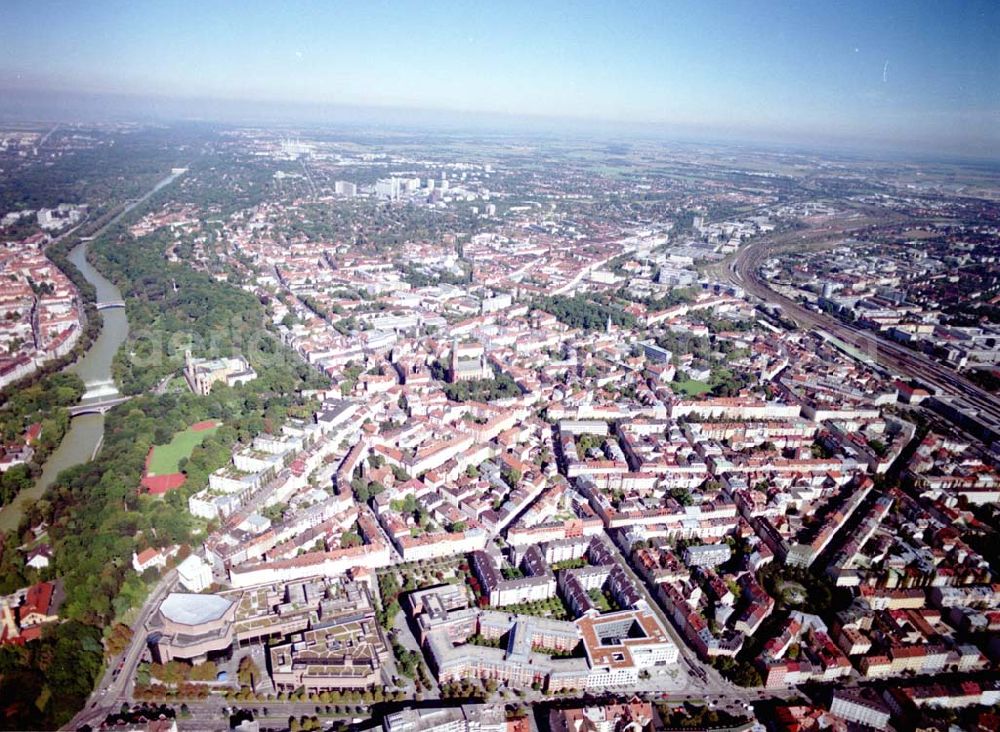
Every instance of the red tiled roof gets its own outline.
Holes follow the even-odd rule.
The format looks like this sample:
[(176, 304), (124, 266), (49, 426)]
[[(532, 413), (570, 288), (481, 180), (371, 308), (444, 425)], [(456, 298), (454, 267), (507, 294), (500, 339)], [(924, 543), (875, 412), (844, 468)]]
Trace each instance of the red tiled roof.
[(42, 582), (28, 588), (24, 602), (20, 608), (20, 613), (22, 617), (34, 612), (44, 615), (48, 614), (51, 604), (54, 586), (51, 582)]

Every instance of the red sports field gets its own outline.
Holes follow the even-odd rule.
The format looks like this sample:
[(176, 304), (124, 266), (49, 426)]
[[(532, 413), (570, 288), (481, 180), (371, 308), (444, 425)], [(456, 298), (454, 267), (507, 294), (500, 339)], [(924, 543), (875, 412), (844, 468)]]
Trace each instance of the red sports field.
[(204, 420), (196, 423), (187, 429), (175, 434), (169, 444), (153, 446), (146, 457), (145, 473), (141, 481), (142, 487), (152, 494), (163, 494), (184, 484), (185, 476), (180, 470), (180, 461), (190, 456), (194, 448), (202, 442), (207, 434), (214, 432), (222, 423), (212, 420)]

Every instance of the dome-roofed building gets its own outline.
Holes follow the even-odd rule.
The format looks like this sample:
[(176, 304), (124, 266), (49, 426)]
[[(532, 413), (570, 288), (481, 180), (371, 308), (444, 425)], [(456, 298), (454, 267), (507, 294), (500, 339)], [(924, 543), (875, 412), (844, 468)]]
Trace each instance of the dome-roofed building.
[(200, 663), (207, 659), (209, 653), (225, 651), (232, 644), (233, 626), (237, 605), (234, 601), (223, 596), (174, 592), (167, 596), (150, 622), (149, 644), (157, 661), (163, 663), (176, 659), (189, 660), (194, 663)]

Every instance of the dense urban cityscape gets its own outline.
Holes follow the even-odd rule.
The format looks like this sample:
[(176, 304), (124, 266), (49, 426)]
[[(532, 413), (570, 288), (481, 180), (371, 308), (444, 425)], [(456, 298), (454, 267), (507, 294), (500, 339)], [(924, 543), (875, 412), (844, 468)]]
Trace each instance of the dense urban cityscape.
[(0, 60), (0, 729), (105, 732), (997, 732), (1000, 728), (1000, 62), (997, 2), (595, 2), (415, 3), (8, 1)]
[[(547, 139), (199, 128), (78, 127), (3, 132), (3, 168), (14, 176), (37, 176), (49, 207), (5, 213), (4, 382), (3, 694), (7, 724), (69, 724), (71, 728), (209, 728), (566, 729), (628, 718), (635, 724), (708, 728), (989, 725), (1000, 697), (998, 510), (997, 179), (950, 163), (884, 169), (852, 158), (691, 145), (573, 143)], [(46, 180), (86, 159), (101, 159), (116, 192), (85, 203)], [(91, 455), (44, 482), (45, 471), (88, 418), (100, 420)], [(105, 377), (81, 378), (114, 314), (128, 321)], [(116, 177), (124, 138), (134, 179)], [(46, 483), (41, 494), (19, 504), (33, 481)]]

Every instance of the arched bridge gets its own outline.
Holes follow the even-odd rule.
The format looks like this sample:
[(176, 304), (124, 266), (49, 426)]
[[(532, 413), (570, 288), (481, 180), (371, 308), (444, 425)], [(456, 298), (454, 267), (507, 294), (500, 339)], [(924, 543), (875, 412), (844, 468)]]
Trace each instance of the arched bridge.
[(125, 308), (125, 300), (112, 300), (110, 301), (101, 301), (97, 302), (95, 306), (97, 310), (101, 310), (117, 308)]
[(80, 404), (69, 408), (70, 417), (73, 418), (86, 414), (104, 414), (114, 407), (131, 399), (131, 396), (119, 396), (85, 404)]

